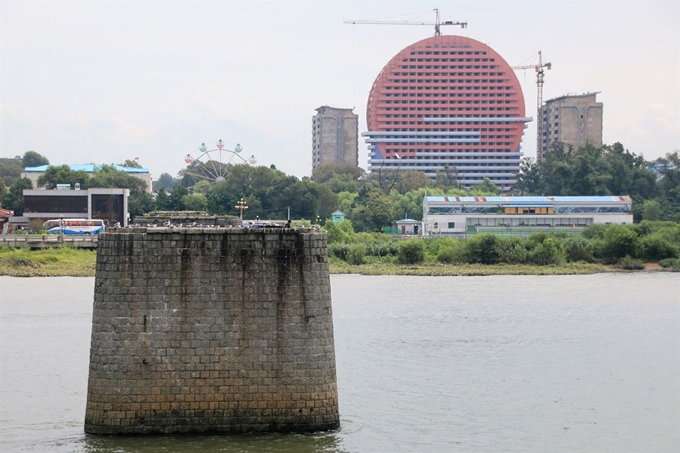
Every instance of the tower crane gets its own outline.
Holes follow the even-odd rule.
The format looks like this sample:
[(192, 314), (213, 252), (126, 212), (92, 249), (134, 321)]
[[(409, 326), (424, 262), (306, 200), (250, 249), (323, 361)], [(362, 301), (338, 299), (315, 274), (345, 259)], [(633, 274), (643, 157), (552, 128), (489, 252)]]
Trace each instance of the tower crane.
[(543, 68), (550, 70), (552, 65), (551, 63), (543, 63), (540, 49), (538, 52), (538, 64), (534, 65), (513, 66), (512, 69), (519, 70), (534, 69), (537, 76), (537, 108), (536, 112), (537, 118), (537, 147), (536, 151), (537, 155), (537, 159), (540, 159), (542, 152), (542, 139), (543, 125), (542, 116), (540, 110), (542, 106), (542, 95), (544, 80), (544, 72)]
[(460, 25), (462, 29), (467, 27), (467, 22), (449, 21), (440, 22), (439, 9), (435, 8), (434, 10), (435, 14), (435, 22), (417, 21), (402, 21), (380, 20), (344, 20), (343, 23), (348, 24), (370, 24), (393, 25), (425, 25), (434, 26), (435, 36), (441, 36), (440, 26), (445, 26), (452, 25), (450, 26)]

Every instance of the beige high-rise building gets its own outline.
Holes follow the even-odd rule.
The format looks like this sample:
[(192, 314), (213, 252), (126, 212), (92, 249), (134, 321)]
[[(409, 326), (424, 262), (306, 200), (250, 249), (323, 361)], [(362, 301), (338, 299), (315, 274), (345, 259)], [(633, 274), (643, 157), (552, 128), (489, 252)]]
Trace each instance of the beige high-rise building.
[(541, 160), (553, 142), (561, 142), (576, 148), (589, 144), (598, 147), (602, 145), (603, 118), (603, 104), (596, 101), (597, 91), (580, 95), (568, 95), (549, 100), (541, 107), (542, 123), (541, 139), (540, 146), (537, 150), (537, 160)]
[(312, 169), (331, 163), (344, 163), (358, 166), (358, 115), (353, 113), (353, 109), (336, 108), (327, 106), (322, 106), (316, 109), (317, 113), (313, 118), (312, 129), (312, 136), (313, 156)]

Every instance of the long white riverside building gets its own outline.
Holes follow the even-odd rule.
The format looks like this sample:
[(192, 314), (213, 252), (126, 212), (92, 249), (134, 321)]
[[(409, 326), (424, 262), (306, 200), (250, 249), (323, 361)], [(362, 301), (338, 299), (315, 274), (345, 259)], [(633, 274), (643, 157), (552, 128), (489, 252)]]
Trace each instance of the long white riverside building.
[(569, 228), (580, 228), (599, 223), (615, 223), (620, 224), (633, 223), (632, 201), (629, 196), (506, 196), (472, 197), (443, 196), (425, 196), (423, 203), (423, 235), (472, 233), (486, 230), (503, 229), (523, 229), (530, 230)]

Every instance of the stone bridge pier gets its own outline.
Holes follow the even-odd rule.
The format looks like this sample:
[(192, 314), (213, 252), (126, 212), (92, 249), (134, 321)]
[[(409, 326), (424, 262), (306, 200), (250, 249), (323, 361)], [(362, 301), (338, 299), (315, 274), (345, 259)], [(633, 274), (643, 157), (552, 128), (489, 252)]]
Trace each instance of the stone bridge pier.
[(305, 432), (339, 428), (338, 399), (326, 234), (317, 230), (217, 228), (138, 228), (110, 230), (100, 235), (97, 257), (85, 431), (98, 434)]

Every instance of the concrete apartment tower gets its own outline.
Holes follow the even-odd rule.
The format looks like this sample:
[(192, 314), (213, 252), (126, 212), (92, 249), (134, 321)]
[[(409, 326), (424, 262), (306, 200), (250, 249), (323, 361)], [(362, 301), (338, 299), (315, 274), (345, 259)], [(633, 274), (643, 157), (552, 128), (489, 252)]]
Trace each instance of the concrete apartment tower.
[(589, 144), (598, 147), (602, 145), (603, 118), (603, 104), (596, 101), (597, 92), (578, 95), (568, 95), (549, 100), (541, 107), (542, 123), (543, 130), (538, 132), (542, 134), (540, 149), (537, 150), (537, 160), (541, 160), (553, 142), (561, 142), (576, 148)]
[(312, 131), (313, 158), (312, 169), (331, 163), (343, 163), (358, 166), (358, 115), (353, 113), (353, 109), (335, 108), (327, 106), (322, 106), (316, 109), (317, 113), (313, 118)]

